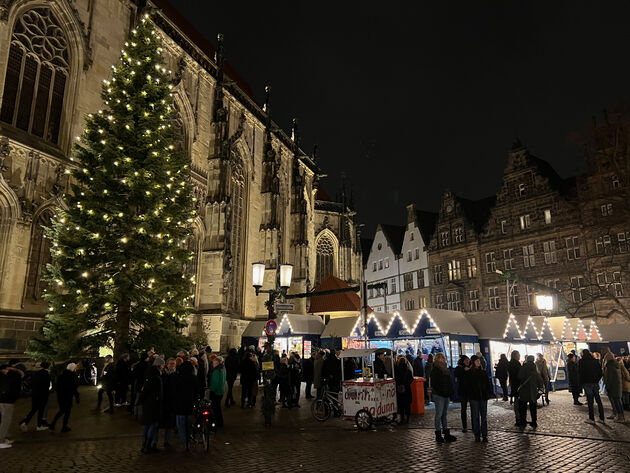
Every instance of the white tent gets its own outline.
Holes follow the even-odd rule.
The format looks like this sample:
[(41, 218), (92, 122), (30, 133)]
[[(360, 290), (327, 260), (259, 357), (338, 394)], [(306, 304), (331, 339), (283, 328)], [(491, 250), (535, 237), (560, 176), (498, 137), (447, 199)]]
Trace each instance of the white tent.
[(358, 322), (360, 323), (360, 319), (356, 317), (344, 317), (342, 318), (336, 318), (329, 320), (329, 321), (321, 335), (321, 338), (341, 338), (353, 336), (352, 333)]

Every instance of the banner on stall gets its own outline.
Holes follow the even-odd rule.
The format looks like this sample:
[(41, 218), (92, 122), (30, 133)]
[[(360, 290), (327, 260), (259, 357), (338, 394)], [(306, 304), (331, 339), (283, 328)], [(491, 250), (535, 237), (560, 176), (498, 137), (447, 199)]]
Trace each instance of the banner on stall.
[(376, 418), (393, 414), (397, 412), (396, 391), (395, 379), (388, 379), (386, 380), (379, 380), (372, 382), (366, 382), (344, 381), (343, 386), (343, 403), (344, 415), (354, 417), (358, 411), (364, 409), (368, 411), (372, 416)]

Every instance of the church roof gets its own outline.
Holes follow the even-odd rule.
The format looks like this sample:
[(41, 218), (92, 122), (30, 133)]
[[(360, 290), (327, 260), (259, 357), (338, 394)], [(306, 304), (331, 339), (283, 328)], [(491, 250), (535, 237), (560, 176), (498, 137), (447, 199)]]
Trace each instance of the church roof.
[[(338, 312), (359, 311), (361, 307), (361, 303), (360, 298), (356, 292), (349, 292), (334, 294), (329, 294), (320, 296), (312, 295), (310, 303), (310, 313), (325, 313)], [(322, 283), (314, 289), (313, 293), (339, 289), (344, 289), (349, 287), (347, 283), (332, 275), (326, 278)]]

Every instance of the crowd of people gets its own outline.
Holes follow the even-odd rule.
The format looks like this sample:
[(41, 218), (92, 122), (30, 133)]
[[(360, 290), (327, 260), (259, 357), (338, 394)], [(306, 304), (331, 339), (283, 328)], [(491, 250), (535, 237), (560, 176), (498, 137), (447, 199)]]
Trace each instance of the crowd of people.
[[(162, 430), (164, 449), (172, 448), (171, 440), (177, 434), (182, 449), (188, 450), (190, 429), (196, 404), (204, 398), (211, 402), (216, 428), (223, 428), (223, 409), (236, 405), (233, 390), (238, 379), (241, 388), (240, 405), (242, 409), (256, 408), (260, 384), (270, 385), (274, 403), (288, 409), (299, 407), (303, 382), (305, 399), (322, 398), (325, 389), (336, 393), (341, 390), (342, 375), (347, 380), (361, 376), (360, 360), (344, 357), (343, 366), (338, 351), (321, 348), (303, 361), (298, 353), (274, 352), (268, 347), (268, 353), (272, 353), (271, 376), (265, 379), (263, 368), (264, 349), (242, 346), (238, 349), (230, 349), (225, 358), (212, 353), (210, 347), (180, 351), (172, 358), (157, 354), (151, 349), (134, 360), (126, 353), (114, 361), (111, 355), (106, 356), (99, 374), (99, 386), (95, 411), (113, 415), (116, 408), (125, 408), (143, 424), (142, 452), (149, 453), (158, 451), (158, 441)], [(425, 377), (425, 403), (433, 402), (435, 407), (434, 425), (436, 441), (442, 443), (457, 440), (448, 427), (447, 412), (452, 398), (460, 402), (462, 431), (467, 432), (469, 415), (475, 442), (488, 442), (487, 401), (497, 394), (486, 366), (486, 359), (479, 353), (470, 357), (462, 355), (452, 374), (444, 354), (437, 350), (427, 356), (413, 356), (408, 350), (391, 359), (391, 352), (377, 351), (372, 367), (374, 377), (395, 379), (399, 423), (409, 423), (413, 398), (412, 385), (415, 377)], [(595, 423), (594, 406), (596, 403), (600, 422), (606, 422), (600, 394), (607, 393), (614, 413), (607, 419), (625, 422), (624, 408), (630, 408), (630, 357), (615, 357), (607, 347), (600, 354), (582, 350), (580, 358), (573, 350), (567, 357), (568, 383), (575, 405), (581, 406), (580, 397), (584, 392), (588, 408), (588, 423)], [(515, 350), (510, 353), (510, 361), (503, 353), (494, 369), (504, 399), (514, 405), (515, 425), (522, 428), (528, 426), (537, 427), (538, 400), (542, 399), (542, 406), (549, 405), (550, 372), (543, 355), (527, 356), (522, 364), (520, 353)], [(33, 417), (37, 415), (36, 431), (56, 429), (58, 421), (62, 420), (61, 433), (70, 431), (69, 421), (74, 403), (79, 403), (77, 365), (71, 361), (54, 380), (58, 409), (51, 422), (47, 422), (49, 399), (53, 384), (48, 362), (41, 362), (38, 370), (31, 373), (30, 384), (32, 392), (31, 411), (17, 424), (25, 432)], [(11, 441), (6, 438), (12, 421), (15, 401), (19, 398), (25, 370), (18, 360), (11, 360), (8, 364), (0, 366), (0, 448), (11, 448)], [(104, 395), (109, 402), (102, 410)]]

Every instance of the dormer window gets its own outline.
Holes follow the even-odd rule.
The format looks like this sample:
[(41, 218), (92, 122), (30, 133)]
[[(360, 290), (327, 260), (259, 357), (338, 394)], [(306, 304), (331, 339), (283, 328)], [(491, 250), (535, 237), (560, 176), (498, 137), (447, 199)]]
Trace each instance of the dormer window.
[(448, 246), (450, 243), (450, 232), (447, 230), (445, 231), (440, 232), (440, 240), (441, 246)]
[(518, 196), (521, 197), (525, 196), (526, 193), (526, 189), (525, 184), (522, 183), (518, 185)]
[(618, 175), (613, 175), (611, 178), (612, 183), (612, 187), (615, 189), (620, 188), (620, 183)]
[(414, 241), (414, 236), (413, 232), (411, 233), (410, 234), (410, 241)]

